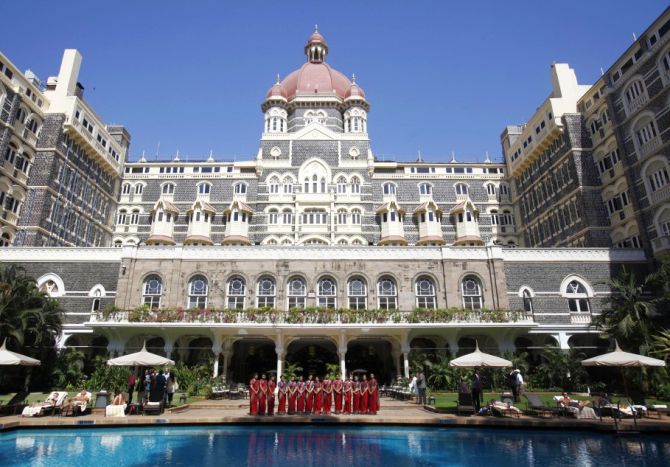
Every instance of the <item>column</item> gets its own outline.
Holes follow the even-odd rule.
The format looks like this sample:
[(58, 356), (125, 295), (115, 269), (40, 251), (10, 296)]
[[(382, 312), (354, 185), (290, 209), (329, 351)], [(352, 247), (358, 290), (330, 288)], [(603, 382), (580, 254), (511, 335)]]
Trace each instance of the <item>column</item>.
[(559, 332), (557, 333), (551, 334), (551, 335), (557, 342), (561, 350), (569, 350), (570, 348), (568, 341), (572, 334), (568, 334), (564, 332)]
[(165, 337), (164, 340), (164, 348), (165, 354), (167, 358), (171, 358), (172, 353), (174, 350), (175, 338)]
[(343, 381), (346, 377), (346, 354), (348, 349), (348, 345), (345, 333), (341, 333), (339, 337), (338, 348), (338, 355), (340, 363), (341, 371), (341, 377)]
[(400, 341), (400, 345), (401, 351), (403, 358), (403, 363), (404, 377), (408, 379), (410, 377), (409, 364), (409, 357), (410, 347), (408, 338), (408, 334), (402, 334)]
[(401, 373), (401, 362), (400, 360), (401, 356), (401, 352), (396, 350), (392, 351), (392, 356), (394, 364), (396, 379), (400, 377)]
[(449, 348), (449, 352), (451, 353), (452, 358), (455, 358), (458, 354), (459, 349), (458, 340), (459, 340), (457, 336), (449, 336), (447, 339), (447, 343)]
[(285, 351), (283, 333), (279, 332), (276, 339), (275, 344), (275, 349), (277, 356), (276, 381), (279, 381), (281, 377), (283, 369), (283, 361), (285, 357)]
[(219, 375), (219, 359), (221, 354), (222, 346), (221, 340), (215, 338), (211, 349), (214, 354), (213, 370), (212, 377), (216, 379)]

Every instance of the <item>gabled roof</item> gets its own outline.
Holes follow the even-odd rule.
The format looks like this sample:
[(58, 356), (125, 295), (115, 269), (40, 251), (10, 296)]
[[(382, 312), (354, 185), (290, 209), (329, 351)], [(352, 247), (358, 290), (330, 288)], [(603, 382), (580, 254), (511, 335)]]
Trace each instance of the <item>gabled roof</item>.
[(476, 213), (479, 213), (479, 210), (474, 204), (471, 200), (468, 199), (464, 201), (459, 203), (450, 210), (449, 214), (452, 215), (465, 211), (468, 206), (470, 207), (470, 210)]
[(208, 203), (202, 200), (198, 199), (193, 204), (188, 210), (187, 212), (191, 212), (195, 209), (197, 205), (201, 205), (200, 206), (203, 211), (211, 212), (212, 213), (216, 213), (216, 209)]
[(405, 210), (401, 207), (400, 207), (396, 201), (390, 201), (381, 205), (376, 211), (377, 215), (378, 214), (389, 211), (392, 206), (395, 206), (395, 208), (399, 213), (404, 214)]
[(224, 211), (224, 213), (230, 212), (237, 206), (238, 210), (246, 212), (254, 214), (253, 213), (253, 209), (247, 204), (243, 202), (238, 200), (234, 200)]
[(153, 208), (152, 207), (152, 212), (157, 210), (160, 206), (162, 206), (164, 210), (169, 212), (178, 213), (180, 212), (178, 208), (171, 202), (164, 199), (159, 199), (155, 204)]
[(432, 206), (435, 211), (439, 213), (443, 212), (443, 211), (433, 200), (429, 200), (429, 201), (423, 203), (418, 206), (413, 212), (415, 214), (419, 214), (419, 213), (427, 211), (429, 206)]

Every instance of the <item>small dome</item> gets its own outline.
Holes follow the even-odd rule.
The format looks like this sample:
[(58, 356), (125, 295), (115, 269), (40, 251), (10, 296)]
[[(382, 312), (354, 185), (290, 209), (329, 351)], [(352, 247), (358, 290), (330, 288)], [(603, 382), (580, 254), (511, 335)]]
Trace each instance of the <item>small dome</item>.
[(327, 45), (324, 37), (319, 33), (317, 29), (315, 29), (315, 30), (309, 38), (308, 40), (308, 44), (316, 43), (320, 43), (326, 45)]
[(285, 100), (286, 96), (280, 80), (278, 75), (275, 83), (270, 89), (267, 94), (267, 99), (274, 98), (280, 98)]
[(359, 98), (364, 99), (365, 97), (365, 93), (355, 81), (355, 75), (352, 79), (352, 83), (351, 85), (345, 94), (345, 99), (352, 98)]

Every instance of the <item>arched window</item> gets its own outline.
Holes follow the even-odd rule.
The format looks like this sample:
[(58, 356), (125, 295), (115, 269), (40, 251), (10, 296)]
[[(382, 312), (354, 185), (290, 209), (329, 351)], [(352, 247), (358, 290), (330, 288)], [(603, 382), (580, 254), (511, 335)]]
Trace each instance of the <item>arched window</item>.
[(337, 213), (337, 224), (342, 225), (346, 225), (347, 223), (347, 211), (344, 209), (339, 209)]
[(175, 185), (171, 183), (166, 183), (162, 188), (162, 194), (174, 194), (175, 189)]
[(310, 186), (309, 179), (307, 176), (304, 180), (304, 193), (309, 193), (309, 188)]
[(155, 309), (160, 307), (161, 298), (163, 289), (162, 284), (161, 278), (157, 275), (150, 275), (145, 279), (143, 287), (143, 301), (144, 305), (148, 305), (150, 309)]
[(3, 233), (0, 237), (0, 247), (9, 247), (11, 244), (11, 239), (8, 233)]
[(657, 137), (658, 133), (656, 125), (654, 119), (647, 117), (636, 124), (634, 128), (635, 139), (640, 149), (645, 145)]
[(354, 194), (359, 194), (360, 192), (360, 180), (357, 176), (353, 176), (351, 179), (351, 193)]
[(312, 191), (313, 193), (317, 193), (318, 191), (318, 177), (315, 173), (312, 178)]
[(317, 293), (317, 306), (327, 308), (336, 308), (336, 297), (337, 289), (335, 281), (329, 278), (324, 278), (326, 279), (322, 279), (318, 282)]
[(288, 177), (283, 179), (283, 190), (284, 194), (289, 194), (293, 192), (293, 181), (289, 178)]
[(367, 309), (367, 283), (362, 277), (354, 277), (349, 280), (348, 285), (348, 305), (350, 309)]
[(278, 211), (275, 209), (271, 209), (268, 213), (268, 220), (269, 224), (277, 224), (278, 222)]
[(532, 313), (533, 312), (533, 308), (532, 297), (531, 293), (528, 289), (524, 289), (522, 292), (523, 307), (524, 311), (528, 313)]
[(343, 176), (340, 176), (337, 180), (337, 193), (340, 194), (345, 194), (346, 192), (347, 179)]
[(494, 184), (489, 183), (489, 184), (486, 185), (487, 194), (490, 196), (495, 196), (496, 194), (496, 188)]
[(385, 276), (379, 279), (377, 286), (378, 292), (378, 301), (380, 309), (389, 310), (393, 310), (397, 309), (397, 287), (394, 279), (389, 276)]
[(227, 289), (227, 308), (232, 309), (243, 309), (245, 304), (246, 286), (245, 280), (241, 277), (235, 276), (229, 279)]
[(576, 280), (571, 280), (568, 284), (565, 291), (565, 295), (568, 299), (569, 312), (589, 312), (590, 310), (587, 288), (582, 283)]
[(127, 212), (125, 209), (121, 209), (118, 214), (117, 217), (117, 225), (125, 225), (127, 220)]
[(490, 211), (491, 223), (493, 225), (498, 225), (499, 223), (498, 211), (495, 209), (494, 209)]
[(208, 183), (201, 183), (197, 185), (197, 188), (198, 194), (209, 194), (211, 189), (211, 185)]
[(131, 189), (131, 185), (127, 183), (122, 185), (122, 194), (125, 195), (130, 194)]
[(322, 193), (326, 193), (326, 180), (325, 178), (321, 178), (320, 182), (321, 192)]
[(481, 309), (483, 305), (482, 290), (479, 280), (473, 276), (468, 276), (463, 279), (461, 286), (463, 305), (464, 309), (477, 310)]
[(134, 191), (135, 195), (142, 195), (144, 186), (143, 184), (139, 183), (140, 184), (136, 184), (135, 187)]
[(421, 183), (419, 186), (420, 195), (430, 195), (432, 192), (432, 187), (430, 184), (426, 183)]
[(390, 183), (385, 183), (383, 186), (383, 194), (388, 195), (395, 195), (396, 193), (396, 187), (394, 184)]
[(283, 224), (287, 225), (291, 225), (293, 222), (293, 214), (290, 210), (286, 209), (282, 212), (282, 220)]
[(276, 286), (275, 282), (273, 278), (268, 276), (264, 276), (258, 281), (257, 290), (257, 306), (260, 308), (264, 307), (268, 307), (275, 308), (276, 290)]
[(362, 221), (361, 220), (361, 211), (356, 208), (351, 210), (351, 220), (352, 224), (356, 225), (360, 225)]
[(275, 177), (272, 177), (269, 182), (269, 191), (271, 194), (275, 194), (279, 193), (279, 178)]
[(131, 214), (130, 219), (130, 225), (137, 225), (139, 222), (139, 218), (140, 212), (138, 209), (134, 209)]
[(641, 105), (641, 101), (645, 92), (644, 86), (641, 80), (638, 79), (631, 83), (628, 87), (624, 93), (626, 103), (629, 113), (635, 111)]
[(423, 276), (418, 278), (415, 285), (416, 305), (419, 308), (425, 308), (432, 309), (436, 308), (436, 295), (435, 286), (432, 280), (429, 277)]
[(238, 183), (234, 185), (234, 193), (237, 194), (246, 194), (247, 192), (247, 184), (243, 183)]
[(197, 275), (190, 279), (188, 286), (188, 302), (187, 307), (191, 309), (194, 308), (204, 308), (207, 306), (208, 290), (208, 282), (205, 276)]
[(289, 280), (287, 291), (288, 299), (288, 309), (297, 308), (304, 308), (306, 305), (306, 296), (307, 288), (304, 279), (297, 277), (295, 277)]
[(462, 183), (459, 183), (455, 185), (455, 191), (457, 195), (467, 195), (468, 193), (468, 186)]

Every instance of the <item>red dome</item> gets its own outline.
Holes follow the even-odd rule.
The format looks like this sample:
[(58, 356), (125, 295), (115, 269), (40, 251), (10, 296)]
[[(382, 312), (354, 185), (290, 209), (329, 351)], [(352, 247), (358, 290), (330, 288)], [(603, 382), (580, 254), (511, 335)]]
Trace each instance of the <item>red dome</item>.
[(279, 98), (283, 98), (285, 99), (286, 97), (283, 91), (282, 85), (278, 82), (276, 82), (268, 92), (267, 94), (267, 98), (272, 98), (270, 97)]
[(293, 98), (297, 93), (306, 94), (334, 93), (339, 97), (344, 99), (347, 92), (351, 86), (350, 80), (344, 75), (338, 71), (333, 69), (327, 63), (318, 63), (308, 62), (295, 71), (289, 74), (281, 83), (282, 95), (289, 99)]
[(345, 94), (345, 99), (348, 98), (359, 97), (364, 99), (365, 98), (365, 94), (363, 90), (355, 82), (353, 83), (352, 83), (350, 87)]
[(309, 44), (318, 42), (323, 44), (326, 45), (325, 39), (319, 32), (315, 30), (309, 38), (308, 41)]

